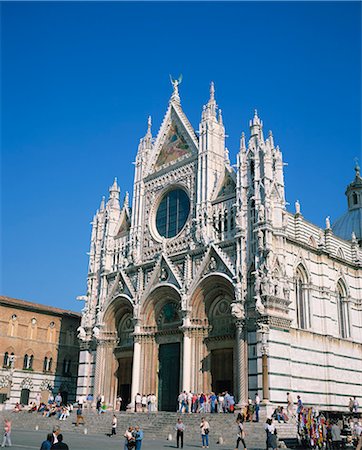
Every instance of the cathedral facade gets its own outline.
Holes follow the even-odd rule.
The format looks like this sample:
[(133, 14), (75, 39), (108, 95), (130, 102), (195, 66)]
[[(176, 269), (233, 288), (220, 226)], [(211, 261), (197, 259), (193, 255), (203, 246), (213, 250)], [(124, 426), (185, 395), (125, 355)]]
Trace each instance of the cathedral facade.
[(262, 122), (256, 112), (250, 123), (250, 137), (242, 134), (236, 165), (231, 165), (225, 143), (225, 132), (221, 111), (216, 105), (214, 87), (211, 83), (209, 102), (203, 107), (198, 133), (194, 131), (181, 106), (177, 80), (173, 82), (173, 91), (164, 120), (156, 137), (152, 136), (150, 118), (146, 135), (140, 141), (136, 158), (132, 208), (127, 194), (120, 205), (120, 190), (116, 179), (110, 188), (108, 201), (103, 200), (93, 219), (89, 263), (87, 292), (78, 336), (81, 344), (77, 395), (102, 394), (109, 405), (114, 405), (119, 394), (125, 404), (133, 401), (136, 393), (157, 394), (159, 409), (175, 411), (178, 391), (207, 392), (232, 392), (240, 405), (258, 392), (265, 404), (284, 404), (287, 392), (301, 395), (305, 404), (316, 405), (321, 409), (345, 409), (351, 396), (362, 394), (362, 180), (357, 166), (354, 181), (347, 187), (348, 212), (333, 225), (327, 217), (324, 229), (305, 220), (297, 201), (294, 214), (286, 210), (282, 154), (271, 133), (264, 135)]

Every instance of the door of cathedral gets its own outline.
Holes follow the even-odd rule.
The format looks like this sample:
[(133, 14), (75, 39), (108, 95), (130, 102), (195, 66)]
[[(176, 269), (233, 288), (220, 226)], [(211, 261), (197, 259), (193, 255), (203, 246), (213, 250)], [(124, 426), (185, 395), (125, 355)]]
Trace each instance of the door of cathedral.
[(20, 404), (24, 405), (28, 405), (29, 401), (30, 391), (29, 389), (23, 389), (21, 390), (20, 399)]
[(180, 343), (171, 343), (169, 344), (161, 344), (159, 347), (159, 371), (158, 388), (159, 410), (164, 411), (175, 411), (177, 407), (177, 398), (179, 394), (180, 363)]
[(132, 371), (132, 367), (133, 357), (123, 357), (118, 360), (119, 364), (118, 375), (118, 389), (117, 396), (120, 396), (122, 399), (121, 409), (126, 411), (127, 406), (131, 401), (131, 391)]
[(226, 391), (233, 394), (233, 349), (216, 349), (211, 352), (211, 365), (212, 387), (212, 391), (217, 394)]

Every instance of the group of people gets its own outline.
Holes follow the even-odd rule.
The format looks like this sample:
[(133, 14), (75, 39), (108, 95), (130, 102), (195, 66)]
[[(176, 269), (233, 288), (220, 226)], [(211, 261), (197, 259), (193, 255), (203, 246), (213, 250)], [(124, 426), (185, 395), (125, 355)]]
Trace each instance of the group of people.
[(42, 442), (40, 449), (41, 450), (69, 450), (69, 446), (63, 441), (63, 436), (61, 432), (61, 430), (59, 426), (54, 426), (53, 428), (53, 432), (48, 434), (47, 435), (46, 439)]
[(157, 398), (155, 394), (154, 393), (148, 394), (143, 394), (137, 393), (135, 397), (135, 412), (149, 412), (147, 413), (156, 412), (157, 410)]
[[(137, 450), (141, 450), (143, 437), (143, 432), (140, 428), (139, 426), (133, 427), (131, 426), (130, 425), (124, 434), (125, 440), (124, 446), (124, 450), (128, 450), (132, 449)], [(112, 425), (112, 431), (113, 429), (113, 423)]]
[(198, 394), (184, 391), (178, 395), (178, 407), (177, 409), (179, 413), (230, 413), (234, 413), (235, 401), (233, 396), (226, 391), (217, 395), (213, 392), (207, 394), (203, 393)]

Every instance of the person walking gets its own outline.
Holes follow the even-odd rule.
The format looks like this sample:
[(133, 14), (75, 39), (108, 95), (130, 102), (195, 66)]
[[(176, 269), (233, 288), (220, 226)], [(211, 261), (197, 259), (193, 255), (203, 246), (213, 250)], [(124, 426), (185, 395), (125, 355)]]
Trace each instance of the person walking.
[(75, 426), (78, 426), (80, 422), (81, 421), (84, 426), (85, 422), (83, 415), (82, 409), (80, 405), (79, 404), (76, 413), (76, 422)]
[(1, 447), (9, 446), (10, 447), (12, 446), (11, 439), (11, 422), (10, 420), (5, 418), (4, 421), (4, 432), (3, 439)]
[(237, 438), (235, 450), (237, 450), (239, 447), (241, 441), (244, 448), (244, 450), (248, 450), (247, 449), (245, 441), (245, 433), (243, 423), (243, 416), (239, 419), (236, 421), (238, 428)]
[(135, 430), (135, 434), (134, 432), (135, 440), (135, 450), (141, 450), (142, 443), (143, 437), (143, 432), (138, 425), (137, 427), (136, 425)]
[(40, 450), (51, 450), (52, 442), (52, 434), (48, 432), (46, 440), (42, 442)]
[(272, 419), (267, 418), (265, 425), (266, 436), (267, 434), (266, 446), (267, 450), (271, 448), (274, 450), (277, 450), (277, 431), (275, 427), (272, 422)]
[(201, 431), (202, 443), (202, 448), (209, 448), (209, 434), (210, 428), (209, 424), (204, 417), (202, 417), (200, 427)]
[(181, 448), (183, 448), (183, 439), (184, 435), (185, 427), (180, 417), (177, 422), (175, 427), (176, 431), (176, 436), (177, 448), (179, 448), (179, 444), (181, 440)]
[(58, 442), (54, 444), (51, 446), (51, 450), (69, 450), (69, 449), (68, 445), (63, 442), (63, 436), (64, 435), (60, 434), (58, 436)]
[(354, 396), (353, 401), (353, 411), (356, 415), (357, 414), (359, 406), (358, 400), (357, 400), (356, 396)]
[(303, 403), (301, 398), (298, 394), (297, 399), (297, 414), (298, 420), (299, 422), (303, 409)]
[(116, 415), (113, 415), (112, 421), (112, 425), (110, 437), (113, 437), (111, 436), (116, 435), (117, 422), (117, 418)]

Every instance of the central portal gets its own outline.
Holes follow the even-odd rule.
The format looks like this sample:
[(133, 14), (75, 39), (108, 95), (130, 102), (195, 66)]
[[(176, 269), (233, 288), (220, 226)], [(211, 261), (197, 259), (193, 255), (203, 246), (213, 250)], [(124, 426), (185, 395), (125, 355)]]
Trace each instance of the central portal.
[(158, 388), (159, 410), (164, 411), (171, 411), (173, 412), (177, 410), (177, 400), (179, 393), (180, 363), (180, 343), (172, 343), (168, 344), (159, 344), (159, 361)]

